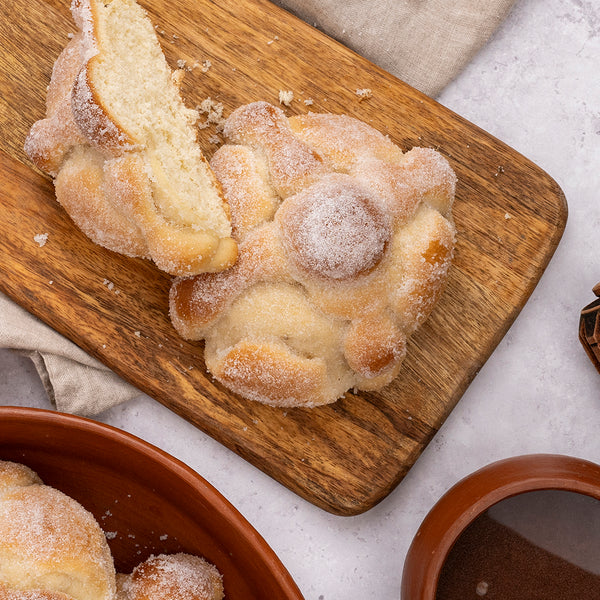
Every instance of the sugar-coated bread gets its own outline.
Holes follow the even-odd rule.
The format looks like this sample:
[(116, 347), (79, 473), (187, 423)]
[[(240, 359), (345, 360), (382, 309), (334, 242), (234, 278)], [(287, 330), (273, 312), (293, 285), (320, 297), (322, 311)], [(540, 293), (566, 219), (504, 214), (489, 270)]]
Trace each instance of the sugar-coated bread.
[(236, 394), (275, 406), (314, 406), (334, 402), (349, 389), (376, 390), (388, 384), (397, 374), (406, 352), (407, 338), (425, 321), (443, 291), (453, 254), (456, 235), (451, 213), (457, 179), (447, 160), (435, 150), (417, 147), (405, 153), (379, 132), (363, 122), (346, 115), (312, 114), (287, 118), (281, 109), (264, 102), (256, 102), (236, 109), (227, 120), (224, 130), (228, 143), (216, 152), (210, 164), (222, 184), (230, 206), (234, 237), (239, 241), (239, 259), (227, 272), (175, 279), (170, 291), (170, 314), (174, 327), (185, 339), (205, 339), (205, 361), (211, 374)]
[(118, 600), (221, 600), (224, 596), (222, 577), (217, 568), (200, 557), (182, 553), (177, 554), (153, 556), (136, 567), (130, 575), (118, 575)]
[(113, 600), (116, 592), (115, 571), (111, 554), (104, 534), (94, 517), (76, 501), (54, 488), (43, 484), (38, 476), (26, 466), (0, 460), (0, 599), (46, 600)]
[(0, 600), (223, 600), (224, 591), (221, 574), (216, 567), (199, 556), (183, 553), (152, 556), (134, 568), (131, 574), (116, 573), (111, 553), (104, 534), (94, 516), (73, 499), (53, 487), (45, 485), (35, 472), (23, 464), (0, 460)]
[(233, 264), (237, 256), (237, 245), (232, 238), (228, 207), (219, 184), (197, 144), (195, 123), (199, 113), (184, 106), (179, 90), (182, 71), (171, 71), (165, 59), (153, 26), (143, 9), (133, 0), (73, 0), (71, 10), (79, 30), (55, 62), (48, 92), (46, 117), (33, 125), (25, 143), (25, 150), (36, 165), (54, 178), (57, 199), (81, 230), (96, 243), (127, 256), (150, 258), (165, 272), (181, 276), (222, 270)]

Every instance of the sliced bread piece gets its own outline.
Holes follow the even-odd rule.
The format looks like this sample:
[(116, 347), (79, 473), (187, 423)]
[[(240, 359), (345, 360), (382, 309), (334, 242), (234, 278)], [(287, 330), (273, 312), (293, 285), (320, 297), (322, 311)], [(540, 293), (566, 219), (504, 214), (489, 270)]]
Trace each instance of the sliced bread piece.
[(220, 187), (197, 142), (195, 123), (199, 114), (184, 105), (179, 88), (182, 72), (169, 69), (152, 24), (145, 11), (133, 0), (73, 0), (71, 10), (79, 30), (55, 64), (48, 93), (46, 118), (34, 124), (24, 147), (35, 164), (55, 178), (57, 198), (78, 226), (96, 243), (123, 254), (151, 258), (159, 268), (171, 274), (185, 276), (222, 270), (232, 265), (237, 257), (237, 246), (231, 235), (229, 208)]

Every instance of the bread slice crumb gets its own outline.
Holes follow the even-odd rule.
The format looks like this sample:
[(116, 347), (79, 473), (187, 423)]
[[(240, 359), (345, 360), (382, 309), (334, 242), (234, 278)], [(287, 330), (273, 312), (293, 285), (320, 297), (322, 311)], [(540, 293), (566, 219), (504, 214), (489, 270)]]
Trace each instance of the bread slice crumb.
[(279, 103), (289, 107), (294, 97), (293, 91), (289, 90), (280, 90), (279, 93)]
[(47, 243), (49, 235), (48, 233), (44, 233), (40, 234), (36, 234), (33, 239), (40, 247), (42, 247)]
[(355, 92), (359, 99), (359, 101), (364, 101), (362, 100), (368, 99), (372, 97), (372, 90), (368, 88), (365, 88), (361, 89), (357, 89), (356, 92)]

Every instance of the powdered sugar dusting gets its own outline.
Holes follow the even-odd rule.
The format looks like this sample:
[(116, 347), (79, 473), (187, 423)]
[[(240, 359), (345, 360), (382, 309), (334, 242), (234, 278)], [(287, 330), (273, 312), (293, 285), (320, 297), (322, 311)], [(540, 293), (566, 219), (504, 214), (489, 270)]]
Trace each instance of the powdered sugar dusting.
[(266, 157), (269, 166), (272, 184), (280, 197), (285, 198), (315, 180), (326, 171), (321, 157), (294, 135), (282, 110), (265, 102), (258, 102), (238, 108), (228, 119), (224, 128), (224, 133), (227, 138), (235, 143), (248, 144)]
[(224, 594), (223, 590), (222, 577), (216, 568), (201, 557), (181, 553), (177, 554), (153, 556), (135, 568), (131, 575), (121, 581), (121, 589), (125, 600), (143, 598), (162, 598), (172, 600), (221, 600)]
[[(14, 583), (18, 588), (20, 579), (27, 570), (34, 573), (39, 586), (43, 588), (46, 576), (53, 583), (53, 589), (81, 598), (93, 597), (99, 600), (112, 600), (114, 593), (114, 568), (111, 555), (104, 534), (93, 516), (73, 499), (54, 488), (42, 484), (36, 475), (15, 477), (14, 469), (7, 470), (6, 465), (11, 463), (0, 463), (0, 539), (2, 543), (0, 566), (0, 580), (9, 584)], [(61, 579), (56, 579), (56, 564), (61, 564), (63, 571)]]
[(333, 174), (295, 196), (288, 198), (282, 207), (279, 221), (287, 248), (295, 262), (302, 268), (320, 276), (341, 280), (356, 276), (373, 268), (380, 260), (391, 234), (391, 225), (389, 217), (367, 189), (359, 185), (347, 176)]
[(290, 124), (297, 137), (309, 146), (315, 149), (334, 166), (336, 171), (348, 172), (354, 164), (366, 155), (388, 161), (400, 160), (403, 154), (399, 147), (394, 144), (390, 139), (364, 122), (346, 115), (310, 113), (306, 115), (297, 116), (290, 118)]

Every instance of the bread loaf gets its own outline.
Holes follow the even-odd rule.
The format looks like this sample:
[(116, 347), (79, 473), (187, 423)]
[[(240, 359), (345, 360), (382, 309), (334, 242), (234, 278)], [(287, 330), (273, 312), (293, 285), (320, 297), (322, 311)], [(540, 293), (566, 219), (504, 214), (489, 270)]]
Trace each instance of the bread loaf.
[(345, 115), (311, 114), (287, 118), (282, 110), (263, 101), (235, 109), (224, 126), (228, 143), (216, 152), (211, 163), (230, 203), (233, 231), (240, 247), (238, 263), (226, 272), (175, 279), (170, 293), (170, 315), (175, 328), (185, 339), (205, 339), (205, 365), (218, 381), (244, 397), (277, 406), (314, 406), (334, 402), (349, 389), (378, 390), (396, 378), (405, 355), (408, 337), (425, 321), (444, 289), (456, 242), (452, 214), (456, 177), (447, 160), (435, 150), (418, 147), (404, 153), (386, 137), (363, 122)]
[(25, 150), (35, 164), (54, 178), (57, 199), (74, 221), (91, 240), (109, 249), (129, 256), (151, 258), (160, 269), (172, 274), (185, 275), (225, 269), (235, 262), (238, 248), (232, 238), (228, 207), (220, 187), (198, 145), (195, 124), (199, 113), (184, 106), (179, 90), (182, 71), (170, 71), (151, 23), (144, 10), (133, 0), (73, 0), (71, 8), (78, 30), (55, 63), (48, 92), (46, 117), (33, 125), (25, 143)]

